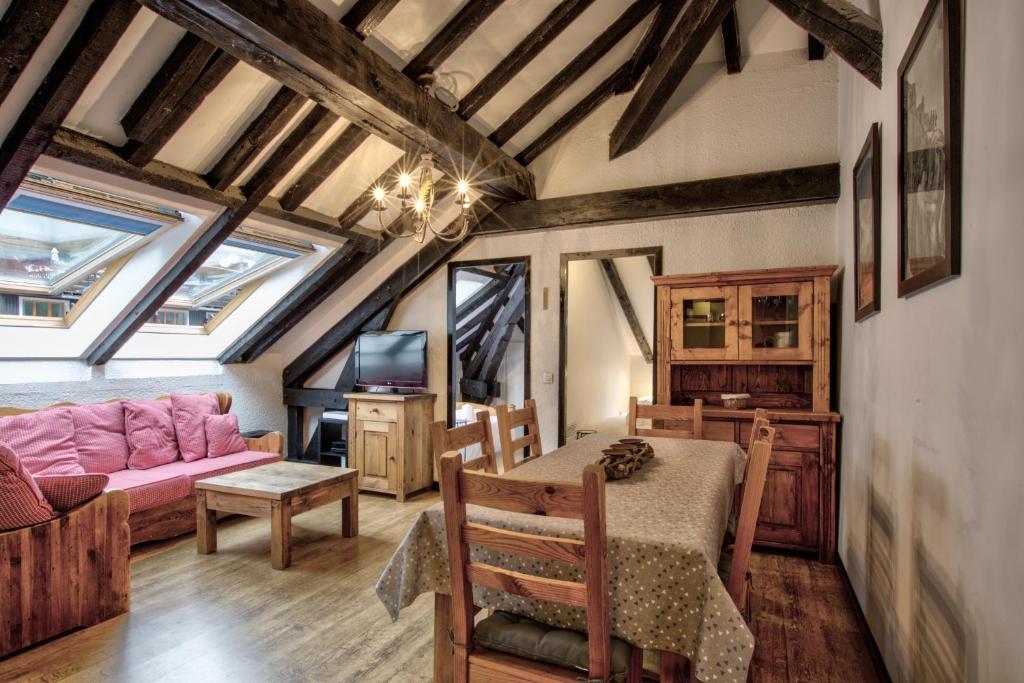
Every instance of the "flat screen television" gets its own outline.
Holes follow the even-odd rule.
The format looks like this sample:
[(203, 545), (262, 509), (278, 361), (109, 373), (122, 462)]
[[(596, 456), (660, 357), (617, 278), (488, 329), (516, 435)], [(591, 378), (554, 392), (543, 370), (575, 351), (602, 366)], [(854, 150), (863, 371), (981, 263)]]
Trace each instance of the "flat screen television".
[(427, 367), (427, 331), (406, 331), (400, 330), (362, 333), (357, 339), (355, 348), (356, 382), (358, 387), (375, 388), (424, 389), (428, 386)]

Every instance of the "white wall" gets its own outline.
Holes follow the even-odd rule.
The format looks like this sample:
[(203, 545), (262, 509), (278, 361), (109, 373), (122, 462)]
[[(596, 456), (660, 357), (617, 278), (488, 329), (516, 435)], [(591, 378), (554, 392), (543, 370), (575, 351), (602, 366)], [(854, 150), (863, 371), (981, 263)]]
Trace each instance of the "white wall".
[[(1024, 246), (1020, 205), (1024, 152), (1019, 65), (1024, 55), (1018, 32), (1024, 24), (1024, 4), (1016, 0), (967, 0), (964, 127), (962, 276), (909, 298), (897, 298), (897, 69), (925, 6), (925, 0), (883, 0), (880, 8), (884, 28), (883, 87), (880, 91), (846, 66), (840, 69), (840, 154), (844, 172), (839, 215), (839, 251), (845, 270), (842, 304), (841, 409), (843, 413), (839, 551), (895, 681), (953, 680), (1020, 681), (1024, 658), (1019, 626), (1024, 609), (1024, 547), (1021, 543), (1024, 422), (1019, 415), (1024, 364), (1018, 344), (1024, 336), (1024, 272), (1020, 267)], [(880, 313), (860, 323), (853, 323), (852, 168), (871, 123), (877, 120), (882, 127), (882, 280)], [(878, 3), (857, 2), (870, 12)]]

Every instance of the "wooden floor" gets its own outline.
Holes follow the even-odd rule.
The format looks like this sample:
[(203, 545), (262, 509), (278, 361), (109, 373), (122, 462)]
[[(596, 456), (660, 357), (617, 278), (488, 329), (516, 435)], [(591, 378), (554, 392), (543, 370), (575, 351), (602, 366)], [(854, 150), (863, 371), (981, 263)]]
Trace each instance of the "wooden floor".
[[(0, 660), (0, 681), (184, 681), (261, 683), (265, 681), (428, 681), (432, 670), (432, 600), (424, 595), (393, 624), (372, 590), (381, 569), (419, 510), (437, 500), (435, 493), (399, 505), (390, 498), (360, 495), (360, 537), (348, 540), (340, 537), (340, 505), (320, 508), (294, 518), (292, 566), (284, 572), (270, 569), (269, 520), (238, 518), (222, 522), (216, 555), (197, 556), (194, 535), (143, 548), (133, 556), (131, 613)], [(753, 629), (758, 640), (754, 681), (878, 681), (839, 569), (788, 556), (760, 554), (754, 556), (755, 591)]]

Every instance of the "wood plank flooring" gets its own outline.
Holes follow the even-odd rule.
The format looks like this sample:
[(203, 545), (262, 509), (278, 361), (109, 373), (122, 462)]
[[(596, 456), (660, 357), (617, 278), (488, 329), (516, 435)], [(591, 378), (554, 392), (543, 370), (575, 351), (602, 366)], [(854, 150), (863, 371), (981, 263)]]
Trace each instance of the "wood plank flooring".
[[(379, 573), (419, 510), (439, 500), (436, 494), (422, 495), (401, 505), (388, 497), (360, 495), (360, 537), (345, 540), (340, 534), (340, 504), (323, 507), (293, 518), (292, 566), (284, 572), (270, 569), (270, 528), (268, 519), (237, 518), (221, 522), (217, 554), (197, 555), (194, 535), (137, 549), (132, 562), (132, 606), (130, 614), (0, 660), (0, 681), (186, 681), (259, 683), (265, 681), (430, 681), (432, 669), (432, 600), (424, 595), (393, 624), (372, 590)], [(753, 630), (758, 639), (754, 681), (879, 681), (839, 569), (808, 560), (779, 555), (754, 554)]]

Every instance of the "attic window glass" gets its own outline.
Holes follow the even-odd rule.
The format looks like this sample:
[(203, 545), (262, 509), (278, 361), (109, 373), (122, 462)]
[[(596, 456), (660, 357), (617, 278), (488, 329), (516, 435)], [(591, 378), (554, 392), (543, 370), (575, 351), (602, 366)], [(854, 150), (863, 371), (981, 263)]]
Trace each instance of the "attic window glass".
[[(164, 307), (151, 322), (166, 325), (206, 326), (243, 291), (292, 259), (313, 251), (312, 244), (265, 236), (266, 234), (243, 228), (216, 249), (166, 303)], [(176, 310), (180, 315), (171, 315)]]
[[(31, 174), (0, 216), (0, 314), (36, 317), (54, 317), (50, 312), (60, 309), (68, 311), (103, 274), (110, 262), (167, 223), (181, 220), (178, 214), (42, 176)], [(32, 306), (16, 305), (22, 295), (31, 296)], [(42, 306), (47, 300), (60, 305)], [(37, 312), (46, 309), (46, 316)]]

